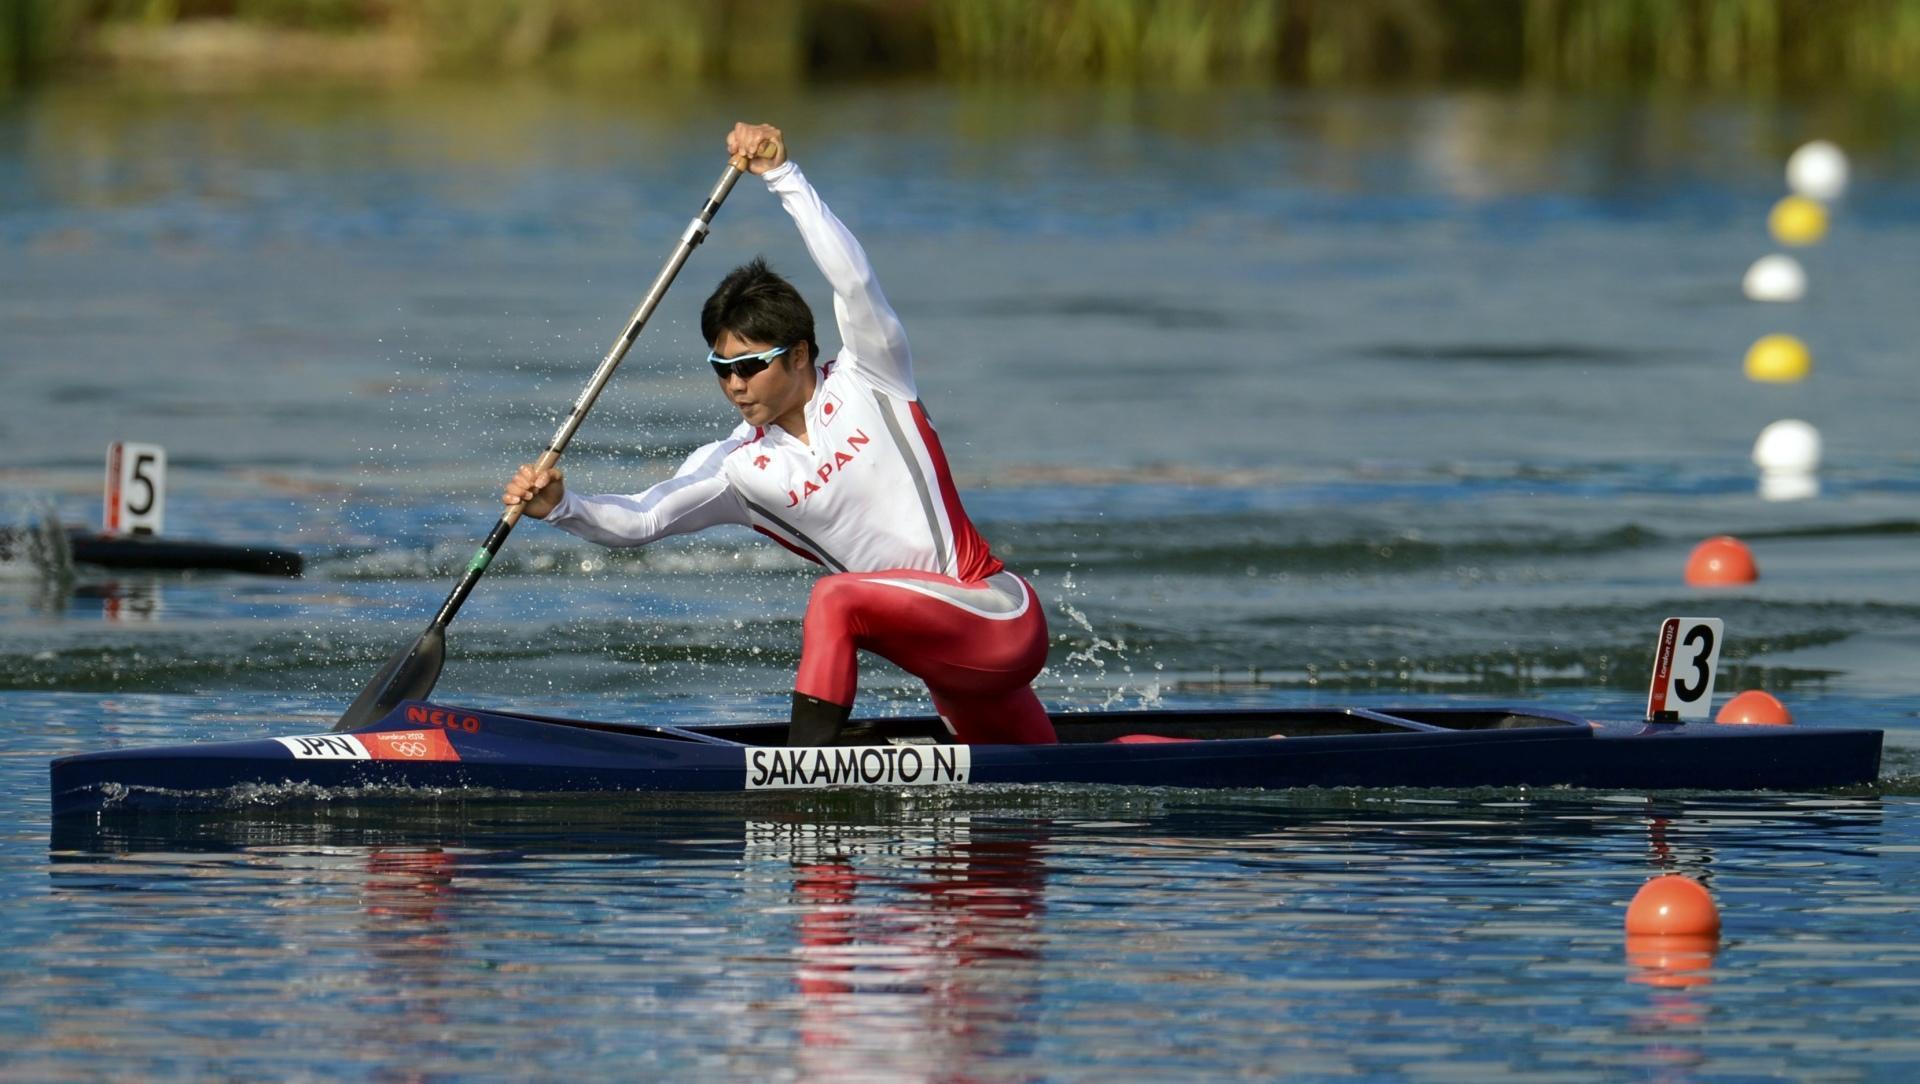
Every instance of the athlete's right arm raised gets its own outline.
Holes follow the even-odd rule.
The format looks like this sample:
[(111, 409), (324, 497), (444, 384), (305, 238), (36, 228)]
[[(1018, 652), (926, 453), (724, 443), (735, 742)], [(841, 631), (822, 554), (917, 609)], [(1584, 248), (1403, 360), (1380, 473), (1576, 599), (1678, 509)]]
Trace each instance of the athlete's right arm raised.
[(834, 291), (834, 308), (843, 346), (837, 358), (843, 369), (858, 371), (883, 391), (908, 400), (918, 399), (909, 345), (902, 324), (879, 287), (864, 248), (827, 206), (789, 157), (783, 132), (773, 125), (737, 123), (727, 137), (728, 155), (746, 157), (748, 171), (762, 178), (797, 225), (807, 250)]
[(560, 473), (551, 471), (546, 486), (531, 488), (536, 479), (528, 466), (520, 468), (502, 496), (508, 505), (526, 499), (529, 515), (545, 510), (544, 520), (578, 536), (609, 547), (639, 547), (666, 536), (690, 533), (720, 524), (749, 524), (747, 507), (726, 480), (723, 466), (726, 456), (742, 443), (736, 436), (702, 447), (686, 460), (673, 477), (638, 494), (578, 496), (566, 491)]

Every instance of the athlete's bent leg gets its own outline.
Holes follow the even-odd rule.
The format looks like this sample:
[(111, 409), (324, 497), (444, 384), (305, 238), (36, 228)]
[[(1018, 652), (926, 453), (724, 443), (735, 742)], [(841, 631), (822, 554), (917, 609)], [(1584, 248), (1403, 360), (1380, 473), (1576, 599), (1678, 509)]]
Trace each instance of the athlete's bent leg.
[(1054, 741), (1051, 724), (1028, 685), (1046, 661), (1046, 620), (1026, 583), (1008, 572), (975, 583), (908, 569), (885, 572), (829, 575), (816, 582), (805, 619), (802, 661), (795, 685), (796, 694), (836, 705), (851, 705), (857, 688), (857, 650), (871, 650), (925, 681), (961, 741)]
[(857, 692), (857, 650), (866, 630), (866, 607), (862, 599), (861, 576), (854, 574), (835, 574), (822, 577), (813, 586), (803, 622), (803, 654), (795, 687), (796, 693), (837, 704), (851, 705)]
[(930, 690), (937, 710), (953, 727), (957, 736), (966, 744), (1053, 744), (1058, 740), (1051, 719), (1030, 687), (1023, 685), (1016, 689), (998, 694), (978, 695), (935, 689)]

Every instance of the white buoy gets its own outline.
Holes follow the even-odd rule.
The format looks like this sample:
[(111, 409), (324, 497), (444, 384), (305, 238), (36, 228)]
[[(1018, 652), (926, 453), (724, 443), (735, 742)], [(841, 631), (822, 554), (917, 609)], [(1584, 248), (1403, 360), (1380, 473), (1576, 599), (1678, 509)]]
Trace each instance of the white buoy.
[(1849, 177), (1849, 165), (1845, 154), (1834, 144), (1825, 140), (1816, 140), (1799, 147), (1789, 158), (1786, 172), (1788, 185), (1795, 193), (1824, 202), (1830, 202), (1840, 197), (1846, 189)]
[(1743, 278), (1742, 284), (1745, 295), (1752, 300), (1771, 302), (1788, 302), (1800, 300), (1804, 296), (1806, 288), (1806, 275), (1800, 263), (1790, 256), (1783, 254), (1769, 254), (1756, 260), (1750, 267)]
[(1819, 468), (1822, 452), (1821, 436), (1814, 426), (1799, 419), (1783, 419), (1770, 424), (1763, 429), (1755, 443), (1752, 456), (1754, 462), (1763, 472), (1810, 473)]

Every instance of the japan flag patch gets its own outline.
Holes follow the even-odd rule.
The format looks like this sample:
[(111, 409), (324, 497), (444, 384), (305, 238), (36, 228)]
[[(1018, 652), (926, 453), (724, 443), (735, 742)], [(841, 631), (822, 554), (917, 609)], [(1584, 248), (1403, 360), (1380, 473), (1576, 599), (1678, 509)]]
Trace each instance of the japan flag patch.
[(843, 412), (843, 407), (840, 397), (835, 393), (830, 392), (823, 398), (820, 408), (820, 416), (823, 424), (830, 424)]

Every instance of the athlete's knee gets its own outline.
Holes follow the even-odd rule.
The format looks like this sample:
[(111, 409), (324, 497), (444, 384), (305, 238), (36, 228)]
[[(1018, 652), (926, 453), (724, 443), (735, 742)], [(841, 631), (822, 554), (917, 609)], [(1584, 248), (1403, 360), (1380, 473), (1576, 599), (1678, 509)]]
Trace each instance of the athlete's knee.
[(1058, 740), (1050, 716), (1029, 686), (1022, 685), (999, 693), (957, 692), (950, 690), (931, 690), (936, 707), (961, 742), (969, 744), (1052, 744)]
[(809, 625), (825, 621), (831, 621), (837, 624), (842, 623), (854, 604), (854, 589), (858, 581), (848, 574), (841, 573), (825, 576), (815, 581), (811, 591), (804, 621)]

